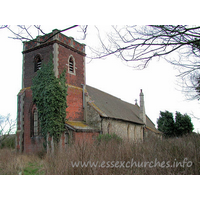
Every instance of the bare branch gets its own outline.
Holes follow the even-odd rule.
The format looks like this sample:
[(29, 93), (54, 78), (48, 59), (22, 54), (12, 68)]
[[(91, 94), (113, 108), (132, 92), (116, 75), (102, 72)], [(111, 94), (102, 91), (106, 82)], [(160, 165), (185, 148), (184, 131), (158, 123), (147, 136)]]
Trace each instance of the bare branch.
[(43, 33), (45, 32), (41, 29), (41, 25), (34, 25), (35, 28), (38, 29), (38, 36), (41, 32), (44, 36), (46, 33)]
[[(36, 35), (32, 34), (31, 29), (32, 27), (36, 30), (38, 31), (38, 36), (41, 32), (44, 36), (45, 32), (42, 29), (40, 25), (36, 25), (32, 26), (33, 25), (28, 26), (24, 25), (17, 25), (18, 29), (18, 31), (15, 30), (11, 28), (7, 25), (2, 25), (2, 28), (6, 28), (15, 36), (11, 37), (8, 37), (16, 40), (25, 41), (27, 41), (34, 40), (35, 36)], [(69, 27), (68, 27), (62, 30), (57, 31), (56, 33), (45, 40), (45, 41), (39, 43), (44, 43), (51, 39), (53, 37), (57, 34), (71, 29), (77, 27), (78, 27), (78, 25), (74, 25)]]
[(6, 115), (8, 116), (4, 116), (0, 115), (0, 136), (5, 135), (7, 135), (12, 134), (16, 126), (16, 121), (14, 121), (11, 119), (10, 118), (10, 114)]
[(73, 25), (73, 26), (66, 28), (62, 30), (57, 31), (57, 32), (45, 40), (45, 41), (39, 43), (45, 43), (59, 33), (64, 32), (68, 30), (72, 29), (79, 26), (80, 25)]
[(177, 51), (178, 49), (182, 49), (182, 47), (192, 48), (196, 55), (200, 48), (200, 27), (188, 27), (185, 25), (180, 25), (176, 26), (170, 25), (162, 26), (164, 25), (158, 25), (154, 26), (148, 26), (136, 28), (136, 26), (128, 26), (120, 28), (116, 26), (112, 26), (114, 33), (109, 33), (107, 42), (103, 41), (98, 30), (99, 39), (101, 44), (102, 50), (94, 53), (98, 55), (94, 58), (102, 58), (114, 54), (121, 57), (124, 61), (129, 62), (134, 62), (143, 61), (145, 66), (151, 60), (156, 57), (162, 57)]
[(31, 39), (27, 37), (23, 37), (21, 33), (22, 32), (17, 33), (12, 30), (8, 25), (7, 28), (11, 33), (14, 33), (12, 34), (16, 37), (9, 37), (9, 38), (21, 40), (21, 41), (25, 40), (29, 40)]
[(87, 36), (87, 33), (88, 25), (81, 25), (79, 26), (81, 30), (81, 33), (83, 33), (83, 35), (81, 39), (81, 40), (85, 40)]
[[(152, 59), (156, 58), (163, 58), (176, 67), (180, 71), (178, 77), (181, 78), (185, 85), (184, 89), (185, 93), (193, 99), (200, 99), (200, 77), (199, 73), (200, 67), (200, 26), (176, 25), (154, 25), (150, 26), (112, 26), (112, 31), (108, 34), (106, 39), (102, 37), (98, 28), (98, 36), (101, 46), (101, 50), (90, 48), (94, 54), (93, 58), (104, 58), (111, 55), (115, 55), (120, 58), (134, 68), (138, 69), (142, 69), (146, 68)], [(172, 55), (176, 57), (173, 61), (169, 60), (169, 55)]]
[(0, 25), (0, 29), (3, 29), (8, 27), (8, 25)]
[[(27, 27), (24, 25), (16, 25), (20, 28), (20, 30), (21, 28), (23, 33), (23, 29), (32, 40), (33, 38), (33, 37), (29, 31), (29, 30), (31, 26)], [(19, 33), (19, 35), (20, 35), (20, 34)]]

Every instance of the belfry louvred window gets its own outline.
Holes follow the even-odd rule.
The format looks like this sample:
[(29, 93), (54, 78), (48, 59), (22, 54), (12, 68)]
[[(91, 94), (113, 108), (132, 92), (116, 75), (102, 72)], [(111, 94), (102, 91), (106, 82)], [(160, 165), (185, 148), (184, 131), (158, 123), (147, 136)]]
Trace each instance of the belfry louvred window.
[(73, 56), (71, 56), (69, 57), (68, 66), (68, 72), (75, 75), (75, 62)]
[(74, 72), (74, 65), (72, 57), (70, 57), (69, 64), (69, 70), (70, 72)]
[(36, 55), (34, 61), (35, 67), (34, 72), (38, 71), (41, 67), (42, 63), (42, 60), (40, 55)]

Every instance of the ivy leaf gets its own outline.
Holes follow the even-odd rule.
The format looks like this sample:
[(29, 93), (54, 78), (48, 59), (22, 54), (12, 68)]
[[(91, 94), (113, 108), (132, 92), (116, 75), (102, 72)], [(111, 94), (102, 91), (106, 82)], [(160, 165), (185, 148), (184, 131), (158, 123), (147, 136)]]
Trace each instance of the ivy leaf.
[(32, 87), (31, 87), (33, 95), (33, 100), (36, 105), (38, 109), (39, 118), (41, 126), (41, 132), (45, 139), (48, 132), (52, 137), (53, 135), (54, 140), (58, 142), (61, 134), (65, 131), (65, 127), (66, 111), (67, 105), (66, 98), (67, 94), (66, 77), (66, 71), (65, 69), (58, 79), (56, 78), (53, 70), (53, 61), (52, 56), (47, 64), (42, 64), (41, 69), (37, 71), (37, 75), (34, 77)]

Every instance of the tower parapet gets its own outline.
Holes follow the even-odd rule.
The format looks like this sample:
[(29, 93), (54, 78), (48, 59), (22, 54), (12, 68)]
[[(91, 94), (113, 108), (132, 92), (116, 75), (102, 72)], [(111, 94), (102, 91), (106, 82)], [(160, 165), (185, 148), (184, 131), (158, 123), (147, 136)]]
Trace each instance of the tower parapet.
[(33, 40), (24, 42), (24, 46), (23, 53), (28, 53), (26, 52), (32, 51), (36, 49), (41, 48), (45, 46), (50, 43), (52, 44), (55, 43), (55, 42), (67, 47), (68, 48), (82, 55), (85, 55), (85, 44), (82, 44), (76, 41), (75, 41), (73, 37), (68, 37), (60, 32), (60, 31), (56, 29), (51, 32), (51, 33), (43, 35), (44, 36), (37, 36), (37, 38)]

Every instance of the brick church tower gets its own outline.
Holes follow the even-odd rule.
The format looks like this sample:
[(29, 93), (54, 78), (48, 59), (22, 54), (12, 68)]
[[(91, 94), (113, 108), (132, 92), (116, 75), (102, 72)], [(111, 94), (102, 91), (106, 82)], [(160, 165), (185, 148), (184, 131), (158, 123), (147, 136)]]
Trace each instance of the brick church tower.
[[(73, 138), (76, 139), (81, 136), (86, 132), (91, 132), (91, 130), (86, 130), (76, 129), (73, 127), (79, 124), (81, 128), (84, 127), (83, 122), (85, 121), (84, 110), (85, 103), (84, 94), (86, 81), (85, 72), (85, 45), (77, 42), (72, 38), (62, 34), (57, 30), (53, 30), (52, 32), (43, 36), (38, 36), (35, 40), (24, 42), (23, 53), (22, 85), (22, 88), (18, 95), (17, 131), (16, 147), (19, 152), (34, 152), (38, 151), (42, 148), (44, 140), (40, 133), (40, 129), (36, 104), (35, 106), (32, 100), (32, 94), (31, 87), (33, 78), (40, 69), (42, 63), (48, 63), (51, 54), (53, 56), (53, 60), (55, 76), (58, 77), (62, 73), (63, 69), (66, 69), (66, 83), (68, 86), (68, 90), (67, 103), (68, 107), (66, 111), (67, 113), (67, 118), (66, 129), (68, 129), (68, 133), (72, 134)], [(61, 145), (66, 145), (68, 136), (64, 134), (61, 138)]]

